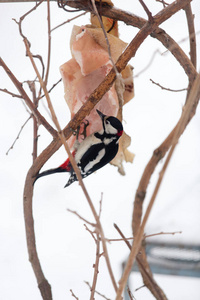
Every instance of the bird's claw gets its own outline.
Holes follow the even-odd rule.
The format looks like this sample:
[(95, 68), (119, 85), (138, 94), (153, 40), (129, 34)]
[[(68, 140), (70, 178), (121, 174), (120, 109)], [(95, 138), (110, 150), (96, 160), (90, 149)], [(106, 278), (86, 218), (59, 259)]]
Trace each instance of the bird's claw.
[(87, 137), (87, 132), (86, 131), (89, 124), (89, 121), (87, 120), (84, 121), (80, 123), (85, 125), (84, 126), (83, 131), (79, 134), (82, 135), (83, 135), (84, 139)]
[(84, 131), (80, 132), (81, 126), (79, 125), (76, 130), (72, 129), (71, 130), (73, 135), (77, 137), (76, 138), (77, 141), (79, 136), (83, 136), (85, 138), (83, 138), (84, 140), (87, 136), (87, 132), (86, 131), (89, 124), (89, 121), (87, 120), (83, 121), (82, 120), (81, 124), (84, 124), (83, 130)]
[(76, 136), (77, 141), (78, 139), (78, 138), (80, 130), (80, 125), (79, 125), (76, 130), (75, 130), (71, 128), (69, 129), (72, 131), (72, 135)]

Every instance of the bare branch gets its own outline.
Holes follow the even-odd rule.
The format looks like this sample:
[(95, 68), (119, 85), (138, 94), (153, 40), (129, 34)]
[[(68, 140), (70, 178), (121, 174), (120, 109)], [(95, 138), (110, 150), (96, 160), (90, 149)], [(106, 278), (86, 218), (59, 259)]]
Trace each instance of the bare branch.
[(71, 288), (70, 291), (72, 295), (72, 297), (73, 297), (77, 300), (79, 300), (79, 298), (75, 296), (75, 295), (72, 290)]
[[(103, 298), (107, 300), (111, 300), (112, 299), (108, 298), (104, 295), (97, 291), (94, 292)], [(87, 284), (91, 291), (91, 287), (89, 283), (90, 282), (85, 281), (86, 285)]]
[(148, 238), (153, 237), (159, 235), (169, 235), (182, 234), (182, 231), (177, 231), (173, 232), (162, 232), (151, 234), (146, 235), (145, 233), (144, 238)]
[(156, 2), (159, 2), (163, 4), (163, 8), (164, 8), (168, 5), (170, 4), (163, 0), (156, 0)]
[(107, 33), (105, 29), (101, 18), (98, 12), (97, 8), (95, 4), (95, 0), (91, 0), (94, 11), (96, 15), (101, 26), (102, 30), (104, 34), (107, 45), (109, 58), (112, 63), (113, 67), (115, 71), (116, 75), (118, 75), (118, 71), (113, 60), (111, 53), (110, 44), (108, 38)]
[(58, 25), (51, 29), (51, 32), (68, 23), (88, 13), (86, 12), (84, 12), (80, 14), (70, 19), (69, 19), (66, 21)]
[[(58, 135), (61, 141), (64, 146), (76, 175), (80, 185), (87, 200), (94, 217), (97, 224), (97, 227), (99, 231), (101, 236), (104, 254), (107, 265), (111, 280), (113, 284), (114, 289), (117, 290), (117, 286), (111, 266), (110, 261), (108, 254), (105, 237), (104, 234), (103, 229), (100, 222), (99, 217), (97, 214), (91, 199), (89, 195), (83, 182), (83, 180), (78, 167), (72, 154), (71, 153), (66, 141), (63, 131), (62, 131), (50, 99), (46, 86), (41, 77), (31, 54), (29, 44), (26, 38), (24, 38), (24, 42), (26, 49), (28, 55), (35, 71), (40, 82), (40, 84), (45, 94), (49, 109), (51, 113), (52, 119), (57, 128), (58, 132)], [(28, 223), (26, 223), (26, 226), (28, 226)], [(34, 231), (31, 233), (34, 234)], [(82, 107), (83, 108), (84, 104)]]
[(196, 59), (197, 61), (196, 52), (196, 39), (194, 23), (194, 15), (192, 13), (191, 5), (190, 3), (184, 8), (186, 15), (187, 19), (188, 27), (190, 42), (190, 53), (191, 61), (194, 66), (195, 70), (196, 68)]
[[(56, 83), (52, 85), (52, 86), (48, 91), (49, 94), (62, 80), (62, 78), (60, 78)], [(41, 99), (46, 96), (45, 95), (45, 94), (42, 95), (38, 98)]]
[[(173, 232), (162, 232), (151, 234), (147, 234), (149, 235), (144, 234), (144, 239), (147, 238), (148, 238), (160, 235), (171, 235), (180, 234), (183, 232), (181, 231), (177, 231)], [(107, 238), (106, 240), (109, 242), (113, 242), (124, 241), (124, 239), (127, 241), (133, 241), (134, 239), (134, 237), (125, 237), (121, 239), (115, 239)], [(114, 226), (117, 226), (115, 223)], [(118, 230), (117, 227), (116, 229)]]
[(135, 289), (135, 292), (147, 286), (143, 285)]
[[(33, 153), (32, 151), (33, 163), (36, 158), (37, 156), (37, 150), (38, 134), (38, 125), (37, 120), (34, 116), (33, 114)], [(33, 103), (34, 105), (36, 109), (38, 105), (38, 100), (36, 96), (35, 82), (33, 81), (27, 81), (27, 82), (32, 93), (33, 101)]]
[(79, 218), (85, 222), (86, 223), (94, 227), (96, 226), (96, 224), (91, 222), (90, 222), (78, 214), (77, 212), (70, 209), (68, 209), (66, 210), (74, 214)]
[(7, 149), (6, 155), (8, 155), (10, 150), (12, 150), (15, 144), (19, 138), (22, 131), (25, 126), (32, 117), (32, 115), (29, 116), (29, 117), (24, 123), (21, 127), (21, 128), (18, 134), (17, 135), (17, 136), (12, 144), (8, 150)]
[[(138, 36), (134, 42), (136, 42), (136, 46), (132, 48), (125, 52), (124, 56), (119, 59), (118, 64), (118, 70), (122, 69), (127, 62), (130, 58), (131, 56), (135, 55), (137, 49), (142, 42), (146, 37), (150, 33), (155, 29), (158, 24), (154, 24), (151, 28), (146, 25), (145, 25), (142, 33), (146, 35), (140, 43), (139, 37), (140, 39), (141, 37), (141, 32), (138, 38)], [(93, 108), (96, 103), (95, 101), (96, 101), (95, 97), (97, 96), (101, 96), (106, 90), (103, 92), (97, 89), (92, 95), (91, 97), (85, 106), (83, 106), (82, 110), (80, 110), (76, 116), (76, 118), (70, 122), (74, 127), (78, 125), (77, 124), (84, 115), (86, 116), (89, 111)], [(61, 144), (62, 143), (57, 141), (53, 141), (50, 146), (48, 146), (45, 152), (47, 155), (44, 159), (44, 152), (43, 155), (43, 159), (41, 156), (40, 158), (41, 160), (37, 159), (31, 171), (32, 175), (41, 165), (52, 153), (55, 149), (58, 149)], [(101, 89), (105, 87), (109, 89), (109, 88), (112, 84), (114, 82), (115, 76), (113, 73), (114, 71), (112, 70), (103, 83), (101, 87)], [(65, 129), (65, 136), (70, 135), (69, 130), (69, 123), (68, 125)], [(157, 20), (159, 24), (159, 17)], [(180, 3), (180, 1), (177, 2)], [(148, 31), (147, 33), (145, 32)], [(122, 61), (119, 60), (121, 59)], [(96, 92), (98, 91), (99, 93)], [(77, 123), (74, 122), (76, 121)]]
[(95, 299), (94, 296), (96, 288), (98, 273), (99, 273), (99, 269), (100, 253), (100, 237), (98, 232), (96, 235), (96, 258), (94, 266), (93, 264), (94, 270), (94, 272), (92, 285), (91, 290), (90, 300), (94, 300)]
[(86, 224), (84, 224), (85, 229), (90, 233), (96, 244), (97, 242), (97, 241), (94, 235), (94, 231), (92, 231), (88, 228)]
[[(190, 94), (186, 104), (183, 110), (183, 112), (177, 127), (176, 128), (172, 141), (172, 146), (163, 167), (159, 175), (157, 183), (150, 201), (146, 211), (143, 219), (141, 225), (136, 233), (134, 243), (127, 263), (122, 277), (120, 283), (119, 289), (120, 291), (123, 285), (124, 287), (129, 275), (133, 263), (139, 250), (143, 237), (144, 233), (144, 229), (149, 216), (157, 195), (159, 189), (164, 175), (167, 168), (169, 162), (176, 146), (179, 138), (182, 133), (186, 127), (193, 113), (194, 108), (197, 104), (199, 100), (200, 96), (200, 75), (198, 75), (195, 80), (192, 86)], [(119, 296), (119, 291), (118, 293)]]
[[(50, 66), (51, 49), (51, 31), (50, 14), (50, 4), (49, 0), (47, 0), (47, 21), (48, 27), (47, 25), (48, 29), (48, 52), (47, 63), (47, 67), (44, 81), (45, 85), (47, 85), (49, 72)], [(43, 76), (42, 77), (43, 79)]]
[(13, 97), (14, 97), (22, 99), (22, 96), (20, 95), (15, 94), (11, 92), (4, 88), (5, 89), (1, 89), (0, 87), (0, 91), (8, 94), (12, 96)]
[(39, 112), (35, 107), (31, 100), (23, 88), (22, 85), (17, 79), (5, 63), (0, 56), (0, 66), (2, 66), (4, 70), (7, 74), (15, 86), (18, 90), (24, 100), (26, 104), (29, 108), (35, 117), (37, 118), (38, 122), (42, 124), (53, 137), (57, 137), (57, 133), (53, 128)]
[(172, 92), (178, 92), (187, 91), (188, 89), (189, 88), (177, 89), (172, 89), (164, 87), (158, 83), (157, 84), (154, 80), (150, 79), (151, 82), (156, 85), (160, 87), (161, 89), (166, 90)]
[(132, 300), (136, 299), (133, 295), (129, 287), (127, 285), (127, 290), (130, 300)]
[(131, 245), (130, 244), (127, 240), (127, 239), (124, 235), (120, 229), (117, 224), (114, 223), (114, 226), (115, 228), (121, 236), (124, 241), (127, 245), (129, 249), (131, 249)]
[(139, 0), (139, 1), (144, 9), (148, 17), (149, 22), (152, 23), (153, 22), (153, 18), (152, 13), (151, 13), (146, 5), (143, 0)]
[(101, 193), (101, 197), (99, 203), (99, 219), (100, 219), (102, 211), (102, 205), (103, 197), (103, 193)]
[[(165, 31), (158, 27), (150, 35), (150, 36), (159, 40), (172, 54), (184, 69), (190, 81), (193, 81), (196, 75), (196, 71), (193, 65), (184, 52), (180, 47)], [(103, 1), (101, 7), (99, 2), (96, 2), (96, 6), (98, 10), (101, 9), (101, 15), (108, 17), (114, 20), (122, 21), (128, 25), (136, 27), (140, 29), (146, 24), (147, 20), (144, 19), (133, 14), (114, 7), (109, 6), (109, 5)], [(78, 0), (74, 1), (67, 1), (68, 6), (76, 8), (80, 8), (87, 11), (91, 11), (91, 9), (88, 5), (88, 0)], [(189, 0), (182, 3), (184, 8), (190, 1)]]
[[(141, 255), (137, 255), (136, 258), (137, 263), (141, 271), (143, 278), (145, 284), (156, 298), (156, 299), (163, 300), (167, 300), (167, 299), (164, 293), (160, 287), (158, 285), (154, 279), (152, 274), (149, 268), (147, 268), (148, 266), (142, 258), (142, 252)], [(115, 223), (114, 226), (126, 244), (131, 251), (132, 247), (131, 245), (125, 237), (124, 235), (120, 229)]]

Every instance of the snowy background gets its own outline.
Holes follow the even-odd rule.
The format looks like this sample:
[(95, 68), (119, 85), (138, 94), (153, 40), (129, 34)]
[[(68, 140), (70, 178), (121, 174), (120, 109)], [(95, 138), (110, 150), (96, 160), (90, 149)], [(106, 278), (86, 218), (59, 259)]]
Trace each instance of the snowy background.
[[(164, 91), (150, 82), (150, 78), (164, 86), (173, 89), (187, 88), (187, 78), (183, 70), (169, 52), (155, 39), (148, 37), (139, 49), (131, 63), (134, 67), (135, 98), (124, 107), (124, 128), (133, 140), (130, 149), (135, 155), (134, 164), (125, 164), (126, 176), (120, 176), (115, 168), (109, 165), (84, 180), (86, 186), (97, 210), (102, 192), (103, 199), (102, 223), (106, 237), (119, 238), (112, 224), (117, 223), (126, 236), (131, 236), (131, 221), (134, 196), (143, 171), (155, 148), (158, 147), (175, 125), (181, 114), (185, 99), (185, 92), (175, 93)], [(91, 213), (80, 187), (75, 183), (68, 188), (62, 189), (69, 177), (63, 173), (39, 179), (35, 187), (33, 208), (38, 252), (44, 273), (52, 287), (53, 298), (57, 300), (72, 299), (70, 289), (81, 299), (89, 299), (90, 292), (84, 281), (92, 282), (93, 270), (92, 266), (95, 260), (95, 244), (80, 219), (68, 212), (67, 208), (75, 210), (87, 219), (93, 221)], [(29, 116), (20, 100), (0, 92), (1, 107), (0, 112), (1, 128), (0, 205), (0, 299), (5, 300), (22, 299), (37, 300), (41, 298), (31, 266), (28, 260), (23, 215), (23, 190), (26, 174), (32, 163), (32, 119), (28, 122), (14, 148), (6, 155), (7, 151), (15, 139), (22, 125)], [(164, 241), (200, 244), (200, 168), (200, 113), (199, 109), (179, 143), (168, 169), (145, 230), (148, 235), (162, 231), (182, 231), (182, 234), (159, 237)], [(33, 80), (35, 76), (29, 60), (25, 55), (24, 45), (18, 31), (18, 26), (11, 18), (18, 19), (35, 4), (32, 3), (0, 4), (0, 55), (19, 81)], [(69, 40), (73, 24), (81, 25), (89, 23), (89, 14), (80, 18), (52, 32), (52, 60), (48, 87), (50, 88), (60, 77), (59, 66), (70, 59)], [(23, 22), (23, 29), (31, 43), (31, 52), (42, 54), (45, 64), (47, 57), (47, 43), (46, 4), (44, 3)], [(200, 279), (195, 279), (154, 275), (158, 282), (164, 290), (170, 300), (200, 299)], [(179, 43), (187, 54), (189, 53), (189, 40), (181, 41), (188, 36), (185, 14), (182, 10), (160, 26)], [(114, 273), (117, 281), (120, 279), (122, 262), (127, 258), (129, 251), (123, 242), (112, 242), (108, 247)], [(69, 121), (69, 112), (63, 96), (63, 86), (61, 82), (50, 94), (54, 106), (60, 122), (63, 128)], [(114, 299), (114, 293), (104, 260), (102, 257), (97, 289), (109, 298)], [(74, 16), (59, 9), (56, 3), (51, 3), (51, 22), (53, 27)], [(115, 0), (115, 6), (146, 18), (144, 11), (138, 2), (123, 1)], [(134, 290), (142, 285), (140, 275), (135, 274), (131, 286), (135, 299), (153, 299), (149, 291), (143, 288), (134, 293)], [(120, 38), (127, 42), (131, 41), (138, 29), (119, 23)], [(64, 149), (60, 149), (46, 164), (43, 169), (56, 167), (67, 158)], [(0, 88), (6, 88), (14, 93), (18, 93), (1, 67), (0, 69)], [(40, 126), (39, 153), (51, 142), (51, 136)], [(144, 206), (147, 206), (163, 163), (161, 162), (151, 180)], [(196, 32), (200, 31), (200, 17), (199, 0), (193, 0), (192, 6), (195, 17)], [(162, 4), (150, 0), (149, 7), (153, 14), (162, 9)], [(149, 63), (156, 50), (157, 51), (152, 64), (146, 71), (137, 76)], [(46, 111), (40, 106), (48, 121), (52, 123)], [(198, 33), (197, 37), (198, 55), (200, 47), (200, 38)], [(197, 68), (199, 71), (200, 63), (198, 56)], [(22, 85), (28, 91), (26, 82)], [(97, 295), (94, 299), (103, 299)]]

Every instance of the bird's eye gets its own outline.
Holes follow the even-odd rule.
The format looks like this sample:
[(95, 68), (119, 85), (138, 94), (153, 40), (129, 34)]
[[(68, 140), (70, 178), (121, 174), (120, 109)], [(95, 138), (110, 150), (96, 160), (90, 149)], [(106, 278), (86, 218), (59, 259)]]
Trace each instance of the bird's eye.
[(111, 123), (107, 120), (106, 119), (106, 124), (110, 124)]

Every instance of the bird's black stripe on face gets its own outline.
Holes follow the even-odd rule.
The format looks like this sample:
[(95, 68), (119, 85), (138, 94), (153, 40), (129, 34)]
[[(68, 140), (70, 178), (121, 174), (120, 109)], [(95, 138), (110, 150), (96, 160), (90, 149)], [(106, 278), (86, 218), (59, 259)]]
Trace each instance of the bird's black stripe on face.
[(111, 125), (113, 127), (119, 131), (123, 131), (123, 127), (121, 121), (116, 118), (111, 116), (104, 119), (107, 120)]

